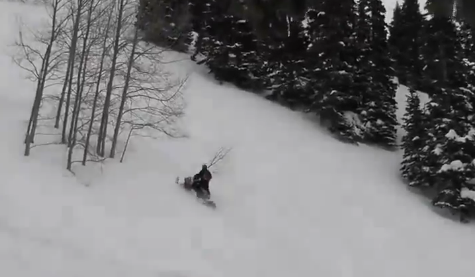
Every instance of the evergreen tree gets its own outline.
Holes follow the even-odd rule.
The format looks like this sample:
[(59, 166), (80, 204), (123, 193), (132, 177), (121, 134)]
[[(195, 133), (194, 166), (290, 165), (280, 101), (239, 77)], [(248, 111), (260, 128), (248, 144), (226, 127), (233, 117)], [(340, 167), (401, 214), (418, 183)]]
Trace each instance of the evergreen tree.
[(210, 39), (212, 29), (210, 28), (213, 26), (217, 16), (219, 17), (222, 9), (217, 4), (215, 0), (189, 0), (189, 10), (191, 25), (192, 34), (195, 40), (194, 43), (194, 52), (191, 57), (192, 60), (195, 61), (198, 54), (202, 54), (206, 56), (208, 54), (211, 44), (208, 40)]
[(424, 160), (424, 142), (426, 138), (424, 126), (424, 115), (420, 106), (420, 100), (416, 91), (411, 88), (410, 93), (407, 97), (407, 102), (406, 111), (403, 120), (403, 127), (406, 132), (402, 139), (403, 159), (401, 165), (401, 169), (402, 177), (408, 181), (410, 186), (416, 186), (418, 187), (423, 186), (426, 179), (422, 161)]
[(262, 87), (259, 74), (260, 63), (259, 59), (257, 38), (254, 34), (249, 21), (230, 14), (225, 14), (220, 18), (215, 17), (216, 20), (211, 22), (208, 43), (210, 44), (206, 61), (206, 64), (217, 80), (221, 82), (230, 82), (241, 88), (246, 89), (257, 90)]
[(359, 0), (357, 4), (357, 17), (356, 30), (357, 46), (359, 47), (360, 51), (359, 65), (368, 66), (369, 62), (369, 58), (371, 54), (371, 47), (370, 47), (372, 36), (371, 15), (370, 4), (371, 0)]
[(424, 45), (422, 49), (425, 66), (423, 71), (425, 82), (425, 92), (432, 96), (439, 91), (440, 88), (453, 88), (466, 87), (467, 85), (465, 74), (466, 69), (463, 63), (464, 53), (457, 28), (452, 19), (440, 17), (435, 17), (428, 21), (425, 27)]
[(136, 16), (137, 20), (136, 23), (136, 27), (140, 29), (141, 30), (145, 30), (152, 23), (153, 19), (153, 13), (156, 5), (156, 1), (146, 0), (140, 0), (139, 3), (138, 11)]
[[(475, 29), (466, 23), (461, 21), (459, 28), (459, 39), (461, 43), (463, 54), (462, 52), (463, 61), (465, 69), (465, 80), (467, 83), (467, 88), (471, 91), (475, 91), (475, 38), (474, 31)], [(475, 99), (472, 99), (471, 102), (475, 104)]]
[[(322, 121), (329, 124), (329, 130), (343, 140), (350, 142), (355, 142), (359, 140), (358, 130), (355, 125), (357, 121), (357, 115), (361, 101), (361, 92), (357, 88), (356, 78), (358, 50), (355, 39), (355, 27), (356, 19), (355, 4), (353, 0), (334, 1), (330, 0), (321, 0), (317, 10), (308, 13), (309, 21), (308, 25), (309, 43), (309, 58), (307, 59), (312, 73), (309, 77), (308, 89), (313, 92), (311, 110), (319, 114)], [(356, 118), (353, 122), (349, 118)]]
[(407, 84), (407, 78), (411, 76), (411, 79), (416, 78), (417, 84), (422, 74), (423, 63), (421, 61), (420, 49), (422, 43), (421, 39), (422, 35), (422, 29), (424, 25), (424, 19), (420, 11), (418, 0), (404, 0), (403, 4), (400, 10), (395, 10), (395, 14), (392, 25), (390, 34), (391, 36), (390, 40), (393, 59), (396, 61), (397, 75), (401, 84)]
[[(475, 166), (473, 162), (475, 157), (475, 132), (473, 128), (473, 108), (470, 102), (472, 92), (464, 89), (443, 89), (437, 95), (430, 106), (430, 116), (438, 115), (439, 117), (433, 119), (432, 127), (429, 131), (433, 137), (429, 142), (429, 148), (427, 160), (431, 162), (429, 167), (431, 171), (431, 176), (439, 193), (433, 201), (434, 206), (447, 207), (457, 210), (466, 208), (466, 202), (461, 196), (461, 190), (467, 187), (467, 182), (475, 177)], [(443, 99), (447, 102), (442, 103)]]
[(302, 22), (295, 20), (289, 20), (288, 27), (287, 37), (280, 40), (272, 40), (267, 49), (267, 63), (262, 67), (266, 67), (267, 76), (269, 87), (272, 91), (272, 95), (268, 96), (269, 99), (276, 100), (292, 108), (297, 107), (301, 107), (308, 108), (309, 104), (309, 93), (307, 89), (308, 72), (306, 63), (308, 42)]
[(461, 197), (461, 190), (467, 187), (467, 181), (475, 177), (475, 167), (473, 162), (475, 158), (474, 129), (474, 110), (473, 105), (474, 93), (467, 82), (466, 67), (464, 60), (464, 49), (456, 26), (450, 17), (435, 16), (427, 24), (427, 35), (424, 50), (425, 57), (428, 63), (424, 72), (431, 85), (429, 91), (432, 99), (428, 104), (428, 117), (431, 121), (427, 129), (429, 138), (426, 142), (428, 149), (424, 162), (424, 166), (428, 171), (431, 178), (429, 183), (439, 191), (438, 195), (433, 201), (433, 205), (441, 207), (448, 207), (455, 210), (462, 210), (466, 208), (467, 201)]
[(191, 28), (190, 22), (188, 19), (189, 15), (188, 8), (188, 0), (140, 0), (139, 5), (139, 10), (137, 23), (138, 27), (144, 31), (144, 36), (147, 41), (182, 52), (187, 52), (191, 40), (190, 34)]
[(401, 8), (398, 1), (395, 7), (393, 13), (392, 21), (389, 27), (389, 35), (388, 42), (390, 50), (390, 55), (393, 62), (393, 66), (396, 70), (397, 76), (400, 76), (403, 71), (399, 65), (397, 61), (403, 58), (400, 57), (401, 53), (402, 52), (398, 50), (401, 49), (399, 38), (404, 35), (403, 25), (401, 22)]
[(358, 22), (357, 26), (358, 34), (358, 45), (360, 50), (359, 73), (359, 79), (365, 82), (359, 82), (362, 92), (362, 102), (361, 111), (362, 119), (365, 131), (364, 140), (368, 142), (379, 144), (386, 147), (394, 147), (396, 140), (396, 127), (397, 123), (395, 94), (397, 86), (393, 81), (394, 73), (391, 60), (388, 55), (389, 51), (385, 19), (385, 9), (381, 0), (361, 0), (358, 4)]
[(466, 59), (471, 60), (475, 60), (475, 40), (474, 31), (475, 29), (463, 21), (459, 23), (458, 28), (459, 38), (463, 52), (463, 57)]

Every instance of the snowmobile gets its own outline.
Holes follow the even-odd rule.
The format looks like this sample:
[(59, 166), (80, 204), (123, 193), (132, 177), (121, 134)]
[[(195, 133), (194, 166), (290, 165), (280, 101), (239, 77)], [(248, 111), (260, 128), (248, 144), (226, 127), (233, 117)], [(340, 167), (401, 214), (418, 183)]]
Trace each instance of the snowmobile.
[(211, 200), (209, 194), (203, 191), (204, 192), (198, 193), (193, 187), (193, 177), (185, 177), (183, 181), (184, 182), (180, 182), (180, 178), (178, 176), (176, 179), (176, 184), (180, 185), (183, 188), (187, 191), (191, 193), (194, 192), (198, 200), (203, 204), (214, 209), (216, 206), (215, 202)]

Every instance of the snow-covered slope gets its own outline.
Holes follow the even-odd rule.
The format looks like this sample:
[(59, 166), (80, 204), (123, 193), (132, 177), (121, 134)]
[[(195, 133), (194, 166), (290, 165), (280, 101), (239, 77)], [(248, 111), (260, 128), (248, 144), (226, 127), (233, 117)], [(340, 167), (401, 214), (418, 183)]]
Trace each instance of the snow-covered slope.
[[(185, 60), (178, 66), (192, 73), (186, 92), (187, 114), (182, 123), (189, 135), (185, 140), (155, 140), (144, 138), (134, 141), (124, 165), (111, 163), (87, 188), (77, 178), (62, 170), (62, 147), (35, 148), (29, 158), (22, 157), (22, 138), (34, 89), (6, 53), (15, 36), (15, 16), (20, 15), (32, 21), (43, 13), (40, 8), (11, 3), (0, 2), (0, 36), (2, 51), (0, 55), (0, 154), (0, 276), (24, 277), (114, 276), (213, 277), (278, 277), (299, 276), (406, 277), (468, 275), (474, 270), (471, 255), (475, 234), (472, 226), (458, 224), (435, 214), (429, 206), (406, 189), (398, 177), (400, 153), (391, 153), (365, 146), (355, 147), (337, 142), (312, 122), (299, 114), (232, 87), (216, 85), (200, 68)], [(202, 206), (174, 185), (174, 177), (192, 174), (221, 146), (234, 148), (215, 175), (211, 187), (218, 209), (214, 211)], [(402, 104), (407, 90), (400, 88), (398, 99)]]

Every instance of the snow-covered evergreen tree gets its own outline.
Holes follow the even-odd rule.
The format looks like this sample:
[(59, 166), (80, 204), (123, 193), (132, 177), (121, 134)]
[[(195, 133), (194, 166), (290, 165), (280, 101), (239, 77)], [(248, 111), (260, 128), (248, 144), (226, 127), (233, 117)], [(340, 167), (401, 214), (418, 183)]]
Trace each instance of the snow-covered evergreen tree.
[[(459, 39), (461, 43), (462, 49), (462, 56), (463, 62), (465, 69), (464, 68), (465, 75), (465, 79), (467, 83), (467, 89), (475, 92), (475, 31), (474, 33), (475, 28), (472, 27), (464, 22), (459, 23)], [(473, 99), (471, 103), (475, 103), (475, 99)]]
[(192, 34), (194, 41), (194, 52), (191, 57), (192, 60), (196, 61), (196, 56), (199, 54), (207, 55), (212, 44), (210, 41), (213, 29), (211, 27), (218, 25), (215, 23), (219, 18), (222, 14), (222, 10), (215, 0), (189, 0), (189, 10)]
[[(474, 207), (474, 202), (462, 196), (462, 191), (468, 188), (467, 182), (475, 177), (475, 138), (474, 121), (475, 111), (473, 106), (474, 100), (474, 90), (470, 87), (467, 55), (470, 55), (469, 35), (457, 26), (451, 17), (433, 16), (424, 26), (422, 41), (424, 46), (419, 50), (423, 55), (425, 66), (423, 71), (424, 89), (430, 96), (430, 100), (425, 106), (424, 113), (419, 108), (420, 104), (415, 91), (411, 88), (406, 114), (404, 118), (404, 127), (406, 131), (403, 141), (404, 156), (401, 166), (401, 171), (404, 178), (408, 180), (411, 186), (434, 188), (438, 193), (432, 202), (436, 206), (458, 210), (465, 214), (467, 209)], [(413, 88), (414, 81), (418, 76), (413, 74), (408, 85)]]
[(184, 52), (188, 51), (189, 45), (191, 41), (190, 33), (191, 29), (189, 18), (188, 0), (141, 0), (139, 4), (138, 25), (144, 32), (144, 36), (146, 40), (156, 44), (176, 50)]
[[(467, 182), (475, 177), (475, 167), (474, 163), (475, 155), (475, 131), (473, 127), (473, 108), (470, 102), (470, 97), (473, 92), (462, 89), (455, 89), (446, 91), (436, 96), (439, 98), (444, 98), (453, 105), (449, 108), (450, 104), (443, 108), (437, 105), (433, 105), (432, 114), (436, 112), (442, 117), (435, 119), (434, 129), (430, 132), (435, 135), (433, 141), (429, 143), (431, 151), (429, 154), (433, 156), (427, 159), (437, 160), (437, 166), (433, 166), (431, 174), (436, 180), (437, 188), (440, 192), (433, 201), (434, 206), (447, 207), (457, 210), (466, 208), (466, 202), (461, 196), (461, 190), (467, 187)], [(447, 113), (447, 116), (443, 116), (442, 113)]]
[(404, 34), (403, 26), (401, 22), (401, 8), (399, 2), (397, 2), (393, 12), (392, 20), (389, 26), (389, 35), (388, 42), (390, 50), (390, 55), (393, 62), (393, 66), (398, 76), (400, 75), (399, 73), (404, 71), (400, 67), (397, 61), (401, 59), (400, 57), (401, 53), (399, 50), (400, 48), (399, 42), (399, 38), (403, 36)]
[[(424, 43), (421, 49), (425, 65), (423, 72), (424, 88), (431, 98), (426, 107), (421, 126), (413, 128), (416, 121), (411, 119), (420, 113), (413, 108), (414, 104), (410, 99), (408, 104), (410, 109), (415, 111), (408, 112), (410, 120), (404, 122), (407, 133), (403, 140), (404, 156), (401, 169), (403, 175), (413, 186), (434, 188), (438, 193), (433, 200), (433, 205), (460, 211), (464, 216), (469, 206), (473, 206), (474, 202), (462, 196), (462, 191), (468, 187), (467, 182), (475, 177), (474, 116), (474, 91), (470, 87), (467, 59), (469, 45), (467, 36), (451, 17), (443, 16), (434, 16), (425, 24), (422, 39)], [(424, 146), (418, 149), (413, 143), (420, 143), (421, 135)], [(415, 130), (420, 130), (418, 134)]]
[(397, 121), (396, 116), (396, 107), (395, 94), (397, 86), (393, 81), (394, 73), (391, 60), (388, 54), (389, 50), (387, 39), (387, 34), (385, 20), (385, 9), (381, 0), (361, 0), (358, 4), (358, 22), (357, 26), (358, 34), (358, 42), (361, 57), (358, 68), (361, 79), (365, 80), (362, 93), (362, 97), (361, 114), (365, 132), (364, 137), (365, 141), (382, 145), (391, 148), (395, 146)]
[(312, 111), (316, 112), (325, 123), (329, 125), (329, 130), (343, 140), (350, 142), (357, 142), (360, 137), (352, 120), (358, 112), (361, 101), (361, 91), (357, 89), (355, 80), (357, 69), (358, 48), (356, 44), (355, 32), (356, 14), (354, 0), (344, 0), (338, 1), (322, 0), (315, 11), (309, 14), (309, 19), (307, 31), (310, 39), (309, 50), (309, 57), (307, 61), (311, 65), (310, 69), (312, 73), (309, 79), (309, 90), (314, 92), (312, 107)]
[(462, 21), (463, 22), (458, 22), (458, 27), (459, 39), (463, 50), (463, 54), (464, 58), (471, 59), (475, 59), (475, 38), (474, 31), (475, 29), (466, 23)]
[(257, 73), (260, 66), (257, 37), (254, 34), (250, 23), (246, 20), (230, 14), (226, 14), (216, 22), (212, 24), (220, 23), (214, 27), (218, 29), (210, 34), (209, 41), (211, 44), (207, 58), (206, 64), (217, 80), (221, 82), (229, 82), (234, 84), (243, 89), (259, 89), (261, 82)]
[(309, 97), (309, 93), (307, 89), (308, 75), (306, 59), (307, 53), (308, 39), (305, 34), (305, 30), (303, 25), (300, 21), (289, 19), (288, 26), (288, 36), (269, 45), (267, 59), (267, 65), (269, 74), (267, 75), (272, 93), (268, 98), (276, 100), (292, 108), (299, 107), (308, 108), (310, 102)]
[(415, 90), (411, 87), (410, 93), (407, 97), (407, 102), (406, 111), (403, 118), (403, 127), (406, 132), (402, 140), (403, 158), (401, 165), (401, 172), (404, 179), (408, 181), (409, 185), (419, 187), (424, 185), (426, 171), (424, 171), (423, 164), (425, 149), (426, 132), (424, 124), (425, 120), (423, 112), (421, 108), (420, 100), (419, 96)]
[(461, 190), (467, 187), (467, 181), (475, 177), (475, 167), (473, 162), (475, 158), (474, 135), (474, 109), (473, 105), (474, 95), (467, 78), (467, 67), (464, 61), (464, 48), (458, 28), (452, 18), (440, 16), (435, 16), (427, 23), (425, 32), (426, 36), (423, 51), (425, 60), (427, 64), (424, 73), (428, 84), (427, 91), (431, 96), (431, 100), (427, 105), (428, 117), (432, 121), (428, 124), (427, 133), (430, 137), (426, 142), (428, 150), (424, 161), (424, 165), (431, 179), (429, 183), (439, 191), (438, 195), (433, 201), (434, 206), (447, 207), (457, 210), (466, 209), (466, 201), (460, 196)]

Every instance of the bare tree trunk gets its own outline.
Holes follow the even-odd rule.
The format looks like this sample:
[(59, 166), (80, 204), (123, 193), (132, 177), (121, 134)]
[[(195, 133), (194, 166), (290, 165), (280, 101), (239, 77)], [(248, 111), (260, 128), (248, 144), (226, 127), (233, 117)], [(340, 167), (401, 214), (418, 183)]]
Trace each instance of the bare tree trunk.
[(124, 159), (126, 151), (128, 147), (130, 139), (134, 130), (135, 130), (133, 126), (130, 130), (128, 135), (127, 138), (120, 160), (120, 163), (122, 163)]
[(27, 129), (27, 130), (24, 143), (27, 144), (29, 140), (29, 143), (34, 143), (34, 138), (31, 138), (31, 132), (33, 124), (36, 111), (37, 100), (36, 96), (40, 93), (39, 91), (41, 87), (42, 75), (43, 69), (45, 66), (45, 59), (43, 59), (41, 68), (40, 73), (38, 77), (36, 90), (35, 99), (32, 106), (29, 122)]
[(39, 114), (40, 107), (43, 95), (46, 78), (48, 71), (49, 63), (53, 44), (56, 38), (56, 31), (57, 16), (59, 5), (61, 0), (56, 0), (53, 3), (53, 10), (51, 32), (51, 36), (43, 59), (38, 81), (36, 93), (32, 109), (26, 137), (24, 155), (29, 157), (30, 153), (31, 145), (33, 143), (36, 130), (37, 122)]
[(90, 31), (91, 26), (92, 22), (91, 20), (93, 11), (94, 4), (94, 0), (90, 0), (90, 4), (88, 12), (87, 24), (85, 36), (83, 40), (82, 54), (78, 70), (77, 81), (77, 90), (74, 108), (71, 122), (69, 138), (70, 144), (68, 151), (67, 168), (69, 170), (71, 170), (73, 150), (75, 146), (76, 142), (77, 134), (77, 128), (81, 106), (83, 101), (82, 97), (84, 89), (85, 79), (85, 68), (86, 68), (89, 55), (89, 50), (88, 43)]
[[(34, 136), (35, 132), (32, 130), (36, 129), (35, 124), (36, 126), (35, 121), (37, 120), (39, 113), (39, 109), (41, 104), (42, 96), (43, 96), (41, 88), (41, 74), (40, 74), (37, 86), (38, 86), (36, 92), (32, 107), (31, 112), (24, 143), (26, 144), (24, 154), (25, 156), (29, 156), (31, 145), (34, 141)], [(43, 71), (44, 63), (43, 63), (42, 67), (41, 72)]]
[(134, 61), (137, 43), (138, 43), (138, 28), (135, 28), (134, 36), (133, 41), (132, 48), (129, 59), (128, 63), (127, 72), (125, 78), (125, 82), (122, 94), (121, 101), (118, 113), (113, 137), (112, 144), (110, 152), (110, 158), (114, 158), (117, 144), (118, 136), (120, 128), (122, 121), (123, 112), (125, 103), (127, 99), (127, 94), (130, 82), (131, 76), (131, 72)]
[(62, 137), (61, 140), (64, 143), (68, 142), (68, 146), (71, 146), (71, 142), (66, 140), (67, 125), (68, 121), (70, 104), (72, 91), (72, 86), (74, 71), (74, 67), (76, 55), (77, 42), (78, 38), (79, 26), (83, 4), (84, 0), (78, 0), (77, 11), (75, 17), (75, 21), (69, 54), (69, 59), (68, 63), (70, 66), (70, 70), (68, 80), (68, 86), (66, 103), (65, 108), (65, 113), (63, 121)]
[[(71, 68), (71, 64), (68, 62), (65, 78), (61, 94), (58, 106), (55, 122), (54, 128), (58, 129), (60, 121), (61, 113), (67, 88), (69, 80), (69, 76)], [(64, 142), (62, 139), (62, 143), (66, 143), (65, 139)]]
[(95, 116), (96, 112), (97, 102), (100, 90), (100, 86), (103, 74), (104, 63), (107, 52), (107, 46), (108, 36), (110, 28), (112, 15), (112, 9), (111, 9), (105, 29), (102, 47), (102, 51), (101, 58), (98, 75), (96, 83), (95, 94), (92, 107), (91, 118), (86, 138), (85, 147), (83, 155), (82, 165), (85, 165), (86, 163), (92, 130), (95, 120)]
[(105, 102), (104, 104), (101, 122), (98, 140), (97, 147), (97, 154), (103, 157), (105, 152), (105, 141), (107, 134), (107, 130), (109, 111), (111, 97), (113, 88), (113, 84), (115, 76), (117, 59), (119, 51), (119, 46), (120, 38), (122, 27), (123, 22), (122, 21), (124, 10), (125, 0), (120, 0), (119, 5), (117, 26), (116, 27), (116, 35), (115, 33), (113, 52), (111, 69), (109, 79), (107, 86)]
[[(35, 99), (32, 105), (32, 108), (30, 114), (30, 118), (28, 124), (27, 130), (25, 135), (24, 144), (31, 143), (29, 144), (34, 143), (34, 141), (30, 141), (30, 133), (34, 116), (36, 104), (35, 105), (36, 100), (36, 96), (35, 95)], [(26, 156), (30, 155), (28, 151), (28, 155), (26, 153), (25, 156)]]

